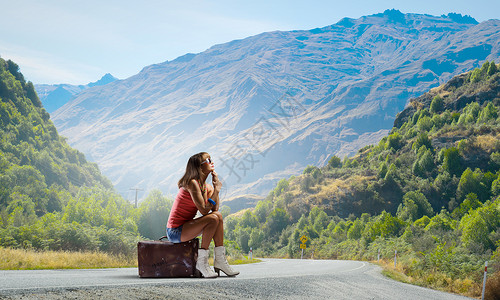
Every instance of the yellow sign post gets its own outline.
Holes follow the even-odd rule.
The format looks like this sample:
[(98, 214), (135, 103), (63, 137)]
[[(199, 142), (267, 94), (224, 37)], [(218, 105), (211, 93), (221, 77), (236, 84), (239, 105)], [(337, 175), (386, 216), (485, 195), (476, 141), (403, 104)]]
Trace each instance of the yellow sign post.
[(306, 249), (306, 244), (304, 243), (306, 243), (308, 239), (304, 234), (301, 238), (300, 236), (301, 245), (300, 243), (301, 255), (301, 260), (303, 257), (304, 249)]
[(307, 242), (308, 238), (304, 235), (300, 238), (300, 241), (304, 244)]

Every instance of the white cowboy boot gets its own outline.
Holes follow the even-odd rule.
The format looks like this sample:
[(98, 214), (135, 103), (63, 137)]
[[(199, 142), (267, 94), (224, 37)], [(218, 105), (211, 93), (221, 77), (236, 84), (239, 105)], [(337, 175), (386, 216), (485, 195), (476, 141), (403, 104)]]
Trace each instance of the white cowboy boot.
[(220, 276), (220, 271), (222, 271), (228, 276), (235, 276), (239, 274), (239, 271), (234, 271), (228, 263), (225, 256), (225, 247), (223, 246), (219, 246), (214, 248), (215, 255), (214, 260), (214, 268), (218, 275)]
[(199, 248), (198, 251), (198, 256), (196, 266), (196, 268), (201, 274), (204, 278), (216, 278), (217, 274), (210, 268), (210, 266), (208, 262), (209, 250), (204, 250), (206, 249)]

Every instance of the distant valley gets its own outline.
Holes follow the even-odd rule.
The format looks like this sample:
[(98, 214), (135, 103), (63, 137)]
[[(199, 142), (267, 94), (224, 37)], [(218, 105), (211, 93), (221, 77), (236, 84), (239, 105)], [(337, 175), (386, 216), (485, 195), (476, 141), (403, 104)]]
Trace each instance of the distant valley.
[(238, 208), (248, 204), (254, 195), (242, 200), (241, 195), (250, 194), (265, 196), (279, 179), (300, 173), (309, 164), (324, 165), (333, 154), (341, 157), (352, 154), (365, 145), (378, 142), (392, 128), (395, 117), (411, 99), (459, 74), (477, 67), (486, 60), (500, 61), (500, 20), (491, 20), (478, 24), (474, 19), (454, 14), (435, 16), (402, 13), (394, 9), (383, 13), (354, 19), (346, 18), (331, 26), (307, 30), (269, 32), (215, 46), (201, 53), (185, 55), (174, 60), (148, 66), (135, 76), (82, 91), (73, 99), (53, 113), (51, 117), (61, 134), (68, 137), (68, 142), (98, 164), (123, 195), (133, 186), (147, 190), (158, 188), (172, 196), (177, 192), (176, 182), (183, 172), (189, 155), (207, 150), (215, 160), (216, 168), (224, 181), (223, 200), (239, 197)]
[(95, 82), (84, 85), (58, 84), (51, 85), (49, 84), (36, 84), (35, 89), (44, 107), (50, 114), (61, 107), (81, 92), (89, 88), (96, 86), (102, 86), (118, 79), (108, 73), (102, 77), (102, 78)]

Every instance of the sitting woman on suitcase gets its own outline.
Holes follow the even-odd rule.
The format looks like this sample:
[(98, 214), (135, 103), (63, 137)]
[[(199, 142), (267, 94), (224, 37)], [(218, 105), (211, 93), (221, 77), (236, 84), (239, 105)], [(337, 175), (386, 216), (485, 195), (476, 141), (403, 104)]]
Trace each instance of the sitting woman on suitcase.
[[(198, 251), (198, 258), (196, 267), (204, 277), (209, 278), (218, 277), (221, 269), (227, 276), (234, 276), (240, 273), (232, 269), (228, 263), (225, 256), (225, 249), (223, 245), (223, 218), (219, 210), (219, 192), (222, 186), (214, 169), (214, 165), (209, 154), (205, 152), (201, 152), (190, 157), (187, 164), (185, 173), (178, 183), (179, 191), (175, 199), (167, 224), (167, 236), (170, 241), (176, 243), (188, 241), (202, 234), (202, 238), (201, 247)], [(214, 240), (215, 248), (214, 268), (218, 275), (211, 269), (208, 262), (209, 246), (212, 239)], [(212, 174), (212, 182), (213, 186), (205, 183), (207, 178), (210, 173)], [(203, 216), (198, 218), (194, 218), (198, 210)]]

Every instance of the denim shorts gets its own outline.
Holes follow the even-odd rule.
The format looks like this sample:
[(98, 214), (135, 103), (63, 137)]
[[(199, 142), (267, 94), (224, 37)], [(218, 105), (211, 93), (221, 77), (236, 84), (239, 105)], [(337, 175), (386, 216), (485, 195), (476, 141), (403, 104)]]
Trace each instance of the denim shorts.
[(170, 242), (175, 243), (180, 243), (181, 241), (181, 234), (183, 225), (180, 226), (175, 228), (166, 228), (166, 234)]

